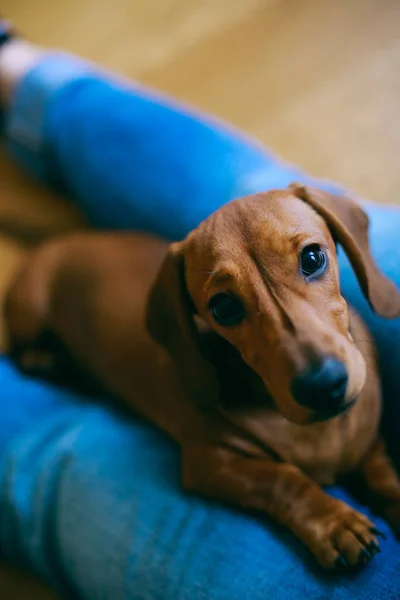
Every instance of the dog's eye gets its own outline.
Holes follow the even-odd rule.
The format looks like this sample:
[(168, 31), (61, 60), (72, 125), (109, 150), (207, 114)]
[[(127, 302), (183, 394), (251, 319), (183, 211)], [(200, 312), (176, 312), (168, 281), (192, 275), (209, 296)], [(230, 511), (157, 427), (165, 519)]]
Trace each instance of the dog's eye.
[(242, 321), (245, 315), (245, 310), (240, 300), (231, 294), (225, 293), (220, 293), (212, 297), (208, 306), (215, 321), (222, 326), (230, 326), (235, 325)]
[(303, 248), (300, 259), (301, 268), (302, 272), (305, 277), (309, 277), (313, 275), (322, 273), (326, 266), (327, 262), (326, 254), (325, 253), (318, 244), (313, 244)]

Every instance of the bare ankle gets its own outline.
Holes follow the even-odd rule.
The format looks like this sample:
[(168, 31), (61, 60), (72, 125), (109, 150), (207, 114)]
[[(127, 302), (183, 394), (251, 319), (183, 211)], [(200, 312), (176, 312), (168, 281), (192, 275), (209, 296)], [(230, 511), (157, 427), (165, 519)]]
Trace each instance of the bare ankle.
[(20, 81), (41, 59), (46, 51), (22, 39), (16, 38), (11, 40), (1, 47), (0, 54), (0, 105), (5, 108), (10, 102), (14, 91)]

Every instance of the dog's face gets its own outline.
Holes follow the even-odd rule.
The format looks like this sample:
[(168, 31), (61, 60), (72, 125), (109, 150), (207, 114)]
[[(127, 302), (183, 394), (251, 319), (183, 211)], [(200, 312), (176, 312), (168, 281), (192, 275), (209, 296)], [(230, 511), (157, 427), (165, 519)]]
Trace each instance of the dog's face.
[[(365, 244), (367, 219), (359, 207), (347, 200), (335, 198), (294, 184), (290, 189), (246, 197), (226, 205), (201, 224), (183, 243), (174, 246), (174, 259), (169, 258), (181, 272), (175, 282), (162, 283), (157, 295), (164, 294), (165, 302), (171, 285), (180, 286), (178, 313), (170, 307), (171, 319), (175, 319), (182, 335), (168, 329), (164, 310), (162, 341), (181, 362), (182, 368), (194, 384), (196, 392), (208, 396), (201, 399), (201, 403), (207, 403), (215, 392), (216, 383), (212, 373), (199, 353), (193, 317), (194, 311), (216, 332), (236, 347), (243, 359), (260, 377), (280, 412), (290, 421), (302, 424), (333, 417), (349, 408), (356, 400), (363, 387), (366, 375), (364, 361), (351, 336), (347, 305), (341, 294), (334, 236), (342, 243), (354, 265), (364, 291), (375, 308), (385, 315), (399, 310), (399, 298), (391, 283), (376, 270)], [(150, 328), (154, 335), (154, 310), (150, 303)], [(156, 337), (160, 338), (160, 326), (156, 318)]]
[[(185, 267), (187, 288), (199, 315), (206, 321), (208, 325), (237, 348), (243, 359), (261, 378), (281, 413), (290, 420), (298, 423), (331, 416), (352, 403), (361, 391), (365, 378), (364, 360), (350, 337), (347, 305), (340, 293), (335, 244), (324, 219), (303, 201), (289, 192), (283, 191), (242, 199), (223, 208), (201, 225), (188, 240), (185, 252)], [(328, 384), (313, 385), (304, 383), (304, 396), (296, 390), (307, 377), (318, 379), (318, 372), (328, 360), (333, 365), (343, 364), (340, 382), (336, 383), (338, 402), (325, 397), (331, 395)], [(314, 397), (324, 393), (324, 387), (328, 388), (322, 398)]]

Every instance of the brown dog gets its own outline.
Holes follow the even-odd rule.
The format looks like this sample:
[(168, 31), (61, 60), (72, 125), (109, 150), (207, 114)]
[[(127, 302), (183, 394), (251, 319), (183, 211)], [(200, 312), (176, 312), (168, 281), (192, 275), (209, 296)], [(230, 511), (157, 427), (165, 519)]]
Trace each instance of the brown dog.
[(103, 386), (168, 433), (182, 446), (183, 485), (189, 489), (267, 514), (294, 531), (326, 569), (364, 564), (380, 549), (374, 524), (344, 503), (325, 494), (320, 487), (356, 470), (362, 476), (379, 510), (400, 534), (400, 482), (379, 438), (380, 386), (373, 346), (363, 323), (350, 311), (340, 292), (335, 242), (342, 245), (351, 262), (362, 289), (372, 308), (383, 317), (394, 317), (400, 313), (400, 297), (396, 287), (377, 270), (368, 247), (368, 220), (361, 208), (350, 200), (294, 184), (288, 189), (249, 196), (225, 205), (182, 241), (169, 247), (154, 238), (129, 234), (79, 234), (48, 243), (35, 252), (9, 292), (6, 309), (11, 344), (23, 363), (44, 361), (43, 342), (50, 333), (63, 343), (74, 359)]

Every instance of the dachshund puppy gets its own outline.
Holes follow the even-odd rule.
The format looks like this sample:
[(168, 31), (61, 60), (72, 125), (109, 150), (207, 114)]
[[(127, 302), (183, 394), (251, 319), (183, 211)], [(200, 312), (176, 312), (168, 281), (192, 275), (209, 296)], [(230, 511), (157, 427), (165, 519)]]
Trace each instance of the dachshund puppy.
[(379, 550), (378, 531), (367, 517), (324, 492), (320, 485), (329, 484), (350, 473), (361, 476), (377, 509), (400, 534), (400, 482), (379, 435), (381, 393), (374, 346), (363, 323), (349, 308), (340, 292), (336, 245), (340, 243), (351, 262), (363, 292), (373, 310), (387, 318), (400, 314), (399, 290), (377, 268), (371, 256), (368, 241), (368, 218), (359, 205), (348, 199), (292, 183), (288, 189), (244, 197), (222, 207), (181, 242), (168, 246), (154, 238), (133, 234), (77, 234), (49, 242), (34, 252), (10, 289), (5, 306), (11, 350), (23, 367), (57, 364), (57, 353), (46, 340), (55, 339), (100, 385), (173, 437), (182, 450), (182, 482), (186, 489), (264, 513), (291, 530), (306, 545), (325, 569), (350, 568), (366, 563)]

